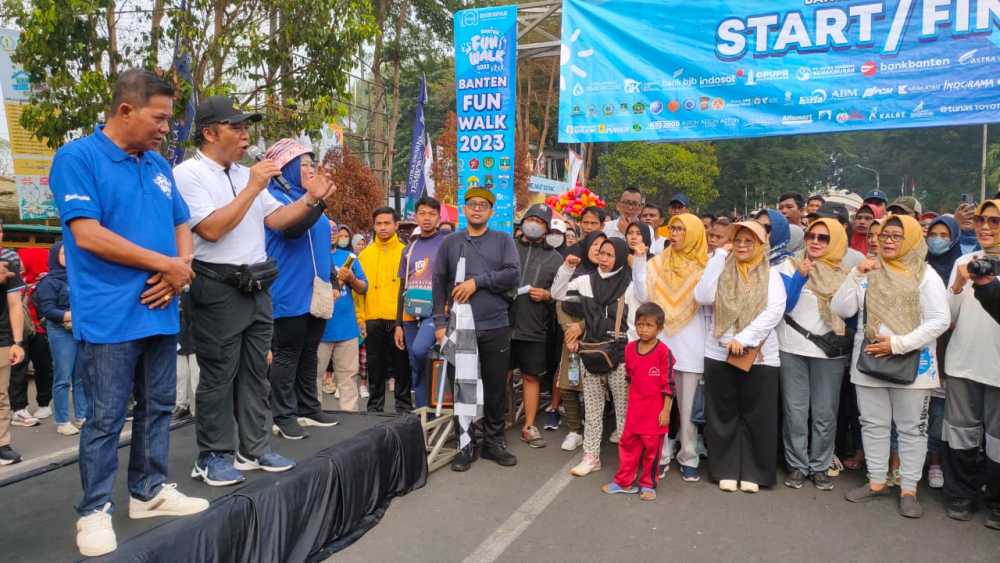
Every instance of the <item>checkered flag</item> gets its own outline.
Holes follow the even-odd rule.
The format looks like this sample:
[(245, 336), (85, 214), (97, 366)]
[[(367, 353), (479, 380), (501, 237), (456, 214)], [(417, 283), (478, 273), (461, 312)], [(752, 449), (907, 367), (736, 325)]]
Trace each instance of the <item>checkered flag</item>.
[[(447, 335), (442, 347), (442, 354), (455, 369), (454, 410), (459, 422), (459, 448), (463, 449), (472, 442), (471, 428), (474, 421), (483, 415), (484, 402), (474, 318), (470, 304), (453, 303), (450, 311)], [(463, 282), (465, 277), (465, 258), (463, 254), (458, 261), (455, 284)]]

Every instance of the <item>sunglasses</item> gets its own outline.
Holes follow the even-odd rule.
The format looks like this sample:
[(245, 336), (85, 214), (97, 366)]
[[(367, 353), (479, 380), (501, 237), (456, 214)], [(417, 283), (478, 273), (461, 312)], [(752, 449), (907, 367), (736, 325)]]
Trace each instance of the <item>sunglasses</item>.
[(1000, 229), (1000, 216), (992, 216), (974, 215), (974, 222), (976, 227), (981, 227), (985, 224), (987, 224), (991, 230), (996, 230)]
[(813, 233), (806, 233), (805, 238), (806, 242), (818, 242), (824, 244), (829, 244), (831, 238), (829, 234)]

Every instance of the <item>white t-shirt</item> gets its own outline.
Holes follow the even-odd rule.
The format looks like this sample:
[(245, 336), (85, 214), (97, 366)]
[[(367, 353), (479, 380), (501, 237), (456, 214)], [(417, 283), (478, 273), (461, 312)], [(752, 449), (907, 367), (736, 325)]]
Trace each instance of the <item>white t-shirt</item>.
[[(228, 176), (225, 168), (198, 151), (196, 155), (174, 168), (174, 175), (177, 186), (189, 208), (191, 216), (189, 224), (193, 232), (198, 224), (216, 210), (232, 202), (248, 183), (250, 176), (249, 168), (235, 163), (228, 169)], [(193, 233), (194, 258), (209, 263), (236, 265), (255, 264), (267, 260), (264, 219), (282, 206), (266, 189), (261, 191), (239, 224), (231, 231), (225, 234), (216, 242), (208, 241)]]
[[(959, 295), (947, 290), (949, 306), (955, 325), (945, 356), (945, 372), (948, 376), (965, 379), (993, 387), (1000, 387), (1000, 327), (975, 297), (972, 283), (968, 282)], [(957, 267), (985, 254), (982, 250), (960, 257), (954, 265), (949, 281), (949, 289), (954, 283)]]
[(676, 359), (675, 369), (683, 372), (700, 374), (704, 373), (704, 362), (707, 333), (711, 316), (709, 307), (700, 306), (691, 321), (679, 332), (672, 336), (667, 336), (665, 332), (661, 332), (660, 338), (670, 349)]
[[(831, 331), (830, 327), (823, 321), (818, 309), (818, 301), (814, 293), (807, 286), (802, 288), (795, 308), (787, 314), (806, 330), (815, 335), (822, 335)], [(776, 330), (779, 340), (781, 351), (792, 354), (812, 358), (827, 359), (826, 354), (816, 345), (804, 336), (800, 332), (789, 326), (783, 318)], [(798, 271), (791, 260), (786, 260), (778, 267), (779, 273), (785, 276), (791, 277)]]

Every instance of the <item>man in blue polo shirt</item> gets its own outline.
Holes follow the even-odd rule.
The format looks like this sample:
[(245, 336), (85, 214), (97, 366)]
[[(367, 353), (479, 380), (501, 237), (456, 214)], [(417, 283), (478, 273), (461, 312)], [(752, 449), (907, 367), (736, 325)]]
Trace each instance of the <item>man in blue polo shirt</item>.
[(106, 125), (98, 127), (92, 135), (66, 145), (56, 154), (50, 174), (51, 187), (63, 225), (75, 338), (83, 342), (79, 357), (83, 379), (93, 410), (81, 432), (79, 461), (83, 495), (78, 505), (77, 544), (82, 556), (99, 556), (113, 551), (117, 546), (111, 520), (113, 485), (117, 468), (117, 445), (133, 391), (136, 401), (129, 466), (130, 518), (196, 514), (209, 506), (207, 500), (188, 497), (166, 482), (170, 418), (175, 399), (176, 352), (179, 317), (176, 297), (191, 280), (192, 236), (186, 224), (190, 213), (175, 185), (170, 166), (156, 151), (169, 131), (174, 88), (147, 70), (123, 71), (116, 83)]

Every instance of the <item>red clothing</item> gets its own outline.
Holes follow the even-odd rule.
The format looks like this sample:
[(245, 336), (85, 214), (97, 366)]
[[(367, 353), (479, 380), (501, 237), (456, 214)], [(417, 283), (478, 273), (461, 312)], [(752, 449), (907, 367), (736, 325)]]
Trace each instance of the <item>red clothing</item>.
[(661, 451), (664, 438), (663, 434), (637, 434), (630, 432), (627, 426), (619, 441), (619, 469), (614, 479), (619, 486), (626, 488), (632, 485), (635, 480), (637, 470), (639, 470), (639, 486), (645, 488), (655, 488), (656, 482), (659, 455)]
[(626, 374), (630, 381), (624, 432), (642, 435), (662, 435), (667, 433), (668, 427), (659, 425), (659, 414), (663, 407), (665, 397), (672, 395), (674, 358), (669, 348), (659, 340), (653, 349), (646, 354), (640, 354), (638, 350), (639, 340), (627, 344), (625, 355)]

